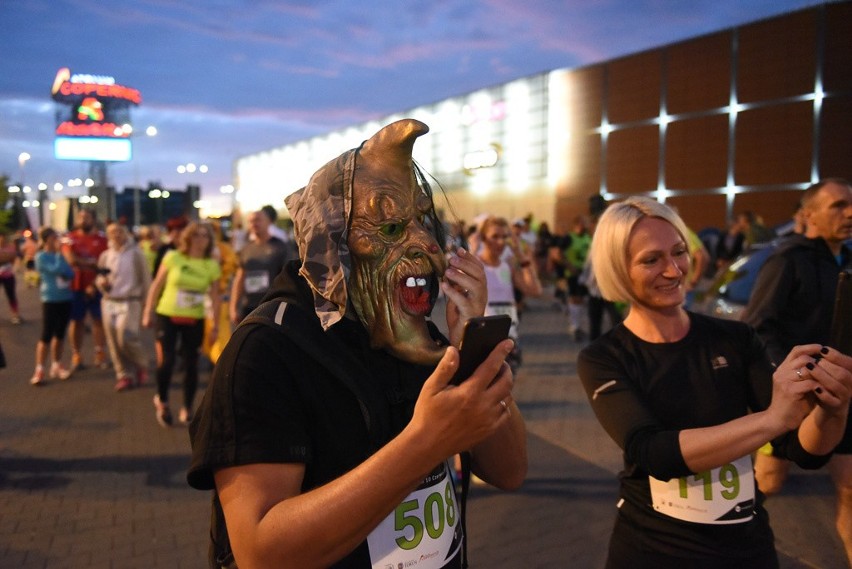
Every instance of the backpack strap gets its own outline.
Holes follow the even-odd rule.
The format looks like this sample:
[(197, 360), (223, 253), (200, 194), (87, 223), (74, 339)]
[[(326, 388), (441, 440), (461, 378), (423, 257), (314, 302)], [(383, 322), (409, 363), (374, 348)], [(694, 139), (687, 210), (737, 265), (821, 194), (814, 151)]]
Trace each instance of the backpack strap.
[[(243, 319), (238, 327), (259, 324), (273, 329), (283, 334), (320, 365), (325, 368), (336, 377), (355, 395), (368, 432), (371, 437), (371, 443), (375, 450), (381, 447), (383, 442), (377, 419), (374, 415), (383, 403), (361, 388), (353, 378), (359, 375), (370, 375), (362, 363), (352, 356), (348, 347), (332, 334), (324, 332), (319, 325), (313, 313), (309, 313), (298, 305), (278, 299), (265, 301)], [(321, 351), (319, 346), (328, 346), (328, 351)]]

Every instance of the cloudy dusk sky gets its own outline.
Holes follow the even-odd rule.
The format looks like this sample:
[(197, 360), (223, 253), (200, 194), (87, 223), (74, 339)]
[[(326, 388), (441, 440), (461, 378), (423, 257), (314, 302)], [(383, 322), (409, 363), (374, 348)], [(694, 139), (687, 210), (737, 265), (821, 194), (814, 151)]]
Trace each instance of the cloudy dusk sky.
[[(0, 174), (33, 186), (87, 176), (88, 163), (54, 159), (53, 151), (56, 105), (49, 94), (57, 70), (115, 77), (116, 83), (140, 90), (143, 103), (130, 111), (137, 131), (154, 124), (157, 137), (134, 137), (134, 160), (109, 166), (109, 182), (119, 188), (156, 181), (171, 189), (200, 183), (206, 198), (216, 198), (221, 186), (232, 182), (233, 163), (236, 158), (500, 83), (554, 69), (578, 67), (818, 4), (803, 0), (410, 0), (323, 0), (303, 1), (247, 0), (1, 0), (0, 11)], [(177, 166), (190, 162), (209, 166), (207, 174), (178, 174)], [(21, 167), (18, 158), (23, 151), (32, 157)]]

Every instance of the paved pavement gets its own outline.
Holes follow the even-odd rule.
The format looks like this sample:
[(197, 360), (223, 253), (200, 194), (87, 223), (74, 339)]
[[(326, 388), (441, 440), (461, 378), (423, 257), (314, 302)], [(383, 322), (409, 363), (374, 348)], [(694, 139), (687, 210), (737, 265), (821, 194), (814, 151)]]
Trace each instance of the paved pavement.
[[(0, 372), (0, 568), (200, 568), (205, 566), (209, 515), (209, 495), (189, 489), (184, 480), (190, 446), (185, 428), (163, 429), (154, 421), (151, 386), (117, 395), (109, 371), (87, 369), (65, 382), (50, 382), (40, 389), (29, 386), (35, 342), (40, 328), (40, 308), (35, 290), (20, 289), (25, 324), (9, 325), (6, 304), (0, 300), (0, 338), (10, 366)], [(545, 300), (535, 301), (523, 320), (524, 364), (517, 379), (516, 396), (528, 424), (531, 469), (526, 484), (516, 493), (501, 493), (487, 487), (473, 487), (469, 507), (470, 552), (474, 567), (508, 568), (569, 567), (581, 569), (602, 567), (615, 508), (620, 453), (593, 418), (577, 379), (574, 364), (578, 346), (567, 338), (565, 318)], [(783, 569), (843, 569), (846, 565), (833, 527), (834, 495), (827, 473), (794, 471), (782, 495), (769, 502)], [(179, 400), (179, 383), (172, 398)]]

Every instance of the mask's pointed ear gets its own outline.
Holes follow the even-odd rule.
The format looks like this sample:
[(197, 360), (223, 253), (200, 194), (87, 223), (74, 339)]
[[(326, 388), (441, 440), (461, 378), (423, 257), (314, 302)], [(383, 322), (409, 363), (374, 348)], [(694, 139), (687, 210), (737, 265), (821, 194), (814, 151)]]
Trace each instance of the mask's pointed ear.
[(396, 169), (401, 173), (408, 174), (411, 170), (412, 150), (416, 138), (428, 132), (429, 128), (426, 124), (414, 119), (403, 119), (390, 124), (384, 127), (365, 142), (359, 152), (359, 160), (368, 162), (380, 162), (384, 168), (390, 167)]

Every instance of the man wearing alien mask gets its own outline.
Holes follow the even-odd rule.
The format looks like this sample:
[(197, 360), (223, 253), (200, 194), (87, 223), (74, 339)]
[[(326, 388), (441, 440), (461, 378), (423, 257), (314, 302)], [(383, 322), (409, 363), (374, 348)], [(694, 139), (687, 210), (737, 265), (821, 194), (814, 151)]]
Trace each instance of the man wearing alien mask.
[[(326, 164), (312, 176), (308, 186), (286, 199), (295, 226), (301, 261), (290, 263), (276, 280), (264, 303), (237, 328), (219, 361), (190, 432), (194, 452), (188, 478), (193, 488), (214, 489), (211, 567), (276, 567), (393, 568), (417, 565), (418, 569), (466, 567), (464, 525), (449, 462), (456, 453), (469, 452), (473, 472), (499, 489), (519, 488), (527, 469), (525, 426), (511, 395), (513, 377), (504, 360), (513, 347), (510, 340), (503, 341), (469, 379), (457, 386), (448, 383), (459, 362), (458, 346), (466, 319), (483, 314), (486, 297), (484, 268), (475, 256), (461, 249), (447, 260), (439, 244), (440, 230), (428, 184), (410, 157), (414, 142), (429, 127), (408, 118), (386, 126), (361, 145)], [(447, 298), (447, 340), (428, 319), (440, 288)]]

